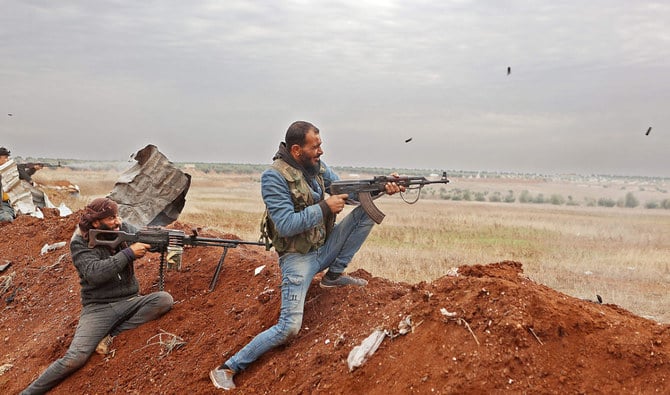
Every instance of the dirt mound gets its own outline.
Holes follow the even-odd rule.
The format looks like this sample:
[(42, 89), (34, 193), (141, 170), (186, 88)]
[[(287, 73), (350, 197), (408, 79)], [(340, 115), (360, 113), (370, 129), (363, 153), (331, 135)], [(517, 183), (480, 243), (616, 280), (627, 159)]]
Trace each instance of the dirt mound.
[[(303, 329), (287, 346), (271, 351), (236, 378), (240, 393), (316, 393), (343, 394), (528, 392), (541, 393), (668, 393), (670, 389), (670, 327), (634, 315), (614, 305), (581, 300), (560, 293), (525, 278), (519, 262), (501, 262), (487, 265), (465, 266), (430, 283), (411, 284), (390, 282), (361, 270), (355, 273), (371, 281), (367, 287), (325, 290), (313, 285), (307, 299)], [(213, 246), (186, 249), (181, 272), (167, 271), (165, 286), (177, 302), (171, 312), (159, 320), (118, 336), (114, 341), (115, 355), (107, 358), (94, 354), (86, 365), (54, 390), (55, 394), (113, 393), (155, 394), (216, 393), (208, 378), (208, 371), (246, 344), (253, 336), (276, 322), (280, 301), (280, 276), (274, 254), (252, 245), (230, 249), (215, 291), (207, 290), (222, 250)], [(16, 394), (66, 351), (75, 329), (80, 311), (78, 279), (66, 246), (40, 254), (44, 245), (69, 240), (79, 215), (60, 218), (55, 211), (42, 220), (22, 215), (14, 223), (1, 225), (0, 264), (7, 259), (13, 264), (0, 274), (2, 351), (0, 355), (0, 392)], [(346, 363), (350, 351), (378, 327), (390, 333), (364, 365), (350, 372)], [(151, 254), (136, 263), (136, 272), (145, 293), (157, 288), (159, 254)], [(411, 331), (399, 335), (399, 322), (411, 322)], [(233, 238), (234, 236), (202, 231), (203, 236)], [(255, 276), (255, 270), (264, 264), (265, 268)], [(188, 224), (176, 224), (188, 230)]]

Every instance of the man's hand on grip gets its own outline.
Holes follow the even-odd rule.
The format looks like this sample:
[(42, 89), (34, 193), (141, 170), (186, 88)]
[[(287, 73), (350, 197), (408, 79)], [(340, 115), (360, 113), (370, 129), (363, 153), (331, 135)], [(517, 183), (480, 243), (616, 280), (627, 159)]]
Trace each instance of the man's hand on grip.
[(339, 194), (337, 195), (332, 195), (328, 198), (325, 201), (330, 209), (332, 213), (336, 214), (340, 213), (343, 209), (348, 198), (348, 194)]
[(151, 247), (151, 245), (145, 243), (137, 242), (129, 246), (136, 258), (140, 258), (144, 256), (146, 253)]

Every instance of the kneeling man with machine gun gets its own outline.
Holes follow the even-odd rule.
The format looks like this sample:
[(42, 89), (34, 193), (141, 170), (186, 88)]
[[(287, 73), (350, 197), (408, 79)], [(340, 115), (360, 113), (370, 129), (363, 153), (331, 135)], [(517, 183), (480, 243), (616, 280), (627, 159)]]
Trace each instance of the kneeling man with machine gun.
[(50, 365), (22, 394), (44, 394), (85, 364), (94, 351), (104, 355), (109, 352), (113, 337), (126, 330), (135, 328), (146, 322), (159, 318), (172, 308), (173, 298), (169, 293), (162, 291), (139, 295), (139, 283), (134, 274), (134, 261), (144, 256), (151, 246), (145, 243), (137, 242), (131, 244), (121, 243), (114, 248), (104, 245), (89, 248), (89, 231), (93, 229), (128, 232), (133, 233), (138, 230), (133, 226), (122, 222), (118, 215), (118, 204), (107, 198), (99, 198), (92, 201), (86, 208), (70, 241), (70, 250), (73, 262), (80, 278), (82, 309), (77, 328), (69, 348), (65, 355)]

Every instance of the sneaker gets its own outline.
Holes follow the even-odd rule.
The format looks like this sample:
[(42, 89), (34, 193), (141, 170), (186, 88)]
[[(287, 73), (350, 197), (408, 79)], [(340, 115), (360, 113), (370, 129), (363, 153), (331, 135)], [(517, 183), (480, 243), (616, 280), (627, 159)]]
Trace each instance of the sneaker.
[(321, 288), (325, 288), (340, 287), (352, 285), (361, 287), (366, 286), (368, 282), (366, 280), (359, 278), (342, 274), (334, 280), (328, 279), (325, 275), (321, 280), (319, 284)]
[(235, 372), (229, 369), (221, 368), (217, 368), (210, 371), (209, 375), (212, 382), (215, 387), (219, 389), (229, 390), (237, 387), (233, 381), (233, 377)]
[(103, 355), (108, 355), (111, 351), (111, 345), (114, 337), (110, 335), (106, 335), (99, 343), (96, 348), (96, 353)]

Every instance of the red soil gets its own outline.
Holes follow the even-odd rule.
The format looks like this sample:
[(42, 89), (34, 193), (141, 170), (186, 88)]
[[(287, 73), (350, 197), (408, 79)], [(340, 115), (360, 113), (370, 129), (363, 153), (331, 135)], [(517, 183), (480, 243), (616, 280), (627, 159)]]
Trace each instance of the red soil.
[[(298, 336), (284, 346), (270, 352), (235, 378), (239, 393), (397, 394), (402, 393), (670, 393), (670, 326), (641, 318), (615, 305), (579, 300), (524, 278), (521, 262), (500, 262), (491, 264), (459, 267), (458, 276), (445, 276), (429, 283), (409, 284), (392, 282), (360, 270), (354, 273), (369, 280), (368, 287), (324, 290), (313, 284), (307, 299), (303, 327)], [(215, 247), (191, 247), (184, 252), (182, 270), (166, 272), (165, 287), (177, 301), (172, 311), (160, 319), (119, 335), (113, 342), (114, 355), (107, 358), (94, 354), (85, 366), (54, 389), (53, 394), (89, 394), (121, 392), (135, 394), (209, 394), (222, 392), (211, 385), (207, 373), (277, 320), (280, 301), (280, 275), (274, 254), (252, 245), (230, 249), (215, 291), (209, 293), (208, 286), (222, 250)], [(1, 224), (0, 262), (12, 261), (0, 280), (11, 278), (4, 292), (0, 281), (1, 311), (0, 393), (17, 394), (66, 351), (77, 324), (80, 310), (78, 278), (66, 247), (40, 255), (41, 246), (69, 240), (79, 215), (61, 218), (52, 213), (43, 219), (21, 216), (12, 224)], [(350, 373), (346, 362), (350, 351), (378, 327), (397, 333), (400, 320), (410, 315), (413, 331), (393, 338), (387, 337), (365, 364)], [(136, 262), (136, 272), (145, 293), (156, 290), (159, 254), (150, 254)], [(162, 330), (164, 342), (176, 335), (186, 344), (175, 348), (157, 343)], [(231, 238), (235, 236), (203, 231), (205, 236)], [(449, 317), (440, 312), (442, 308), (457, 315)], [(266, 265), (260, 274), (254, 275), (255, 268)], [(174, 225), (188, 230), (186, 224)]]

